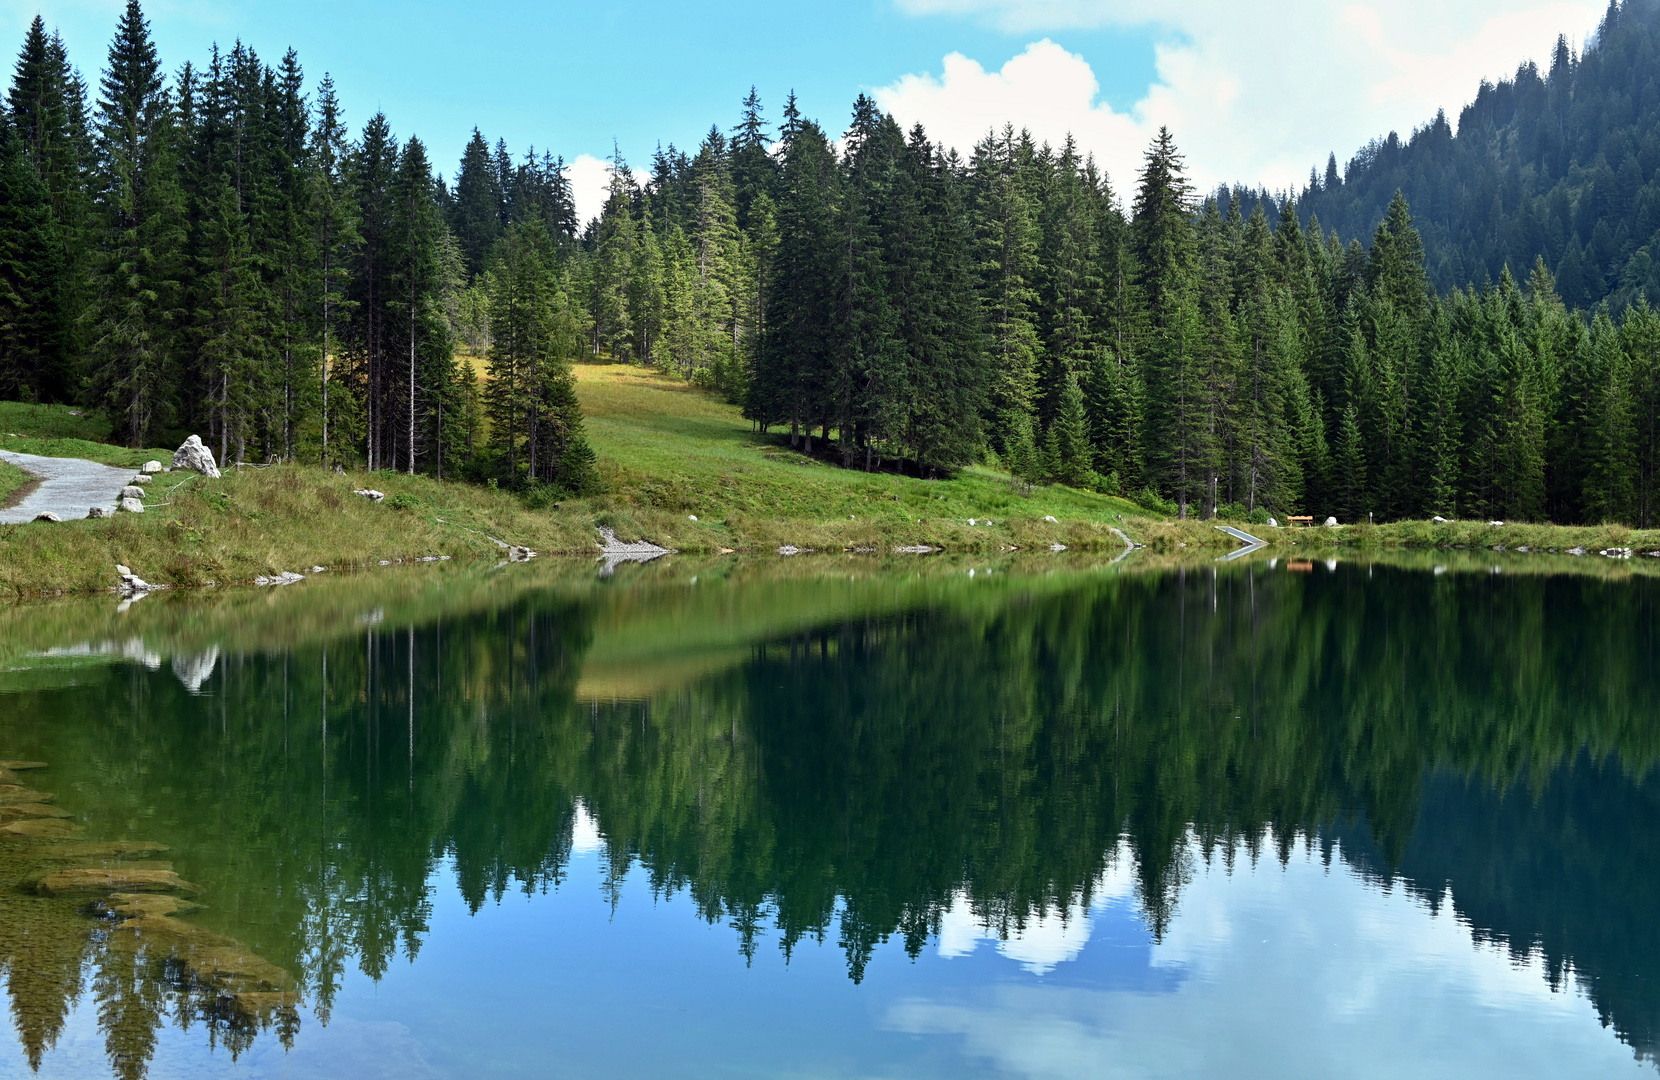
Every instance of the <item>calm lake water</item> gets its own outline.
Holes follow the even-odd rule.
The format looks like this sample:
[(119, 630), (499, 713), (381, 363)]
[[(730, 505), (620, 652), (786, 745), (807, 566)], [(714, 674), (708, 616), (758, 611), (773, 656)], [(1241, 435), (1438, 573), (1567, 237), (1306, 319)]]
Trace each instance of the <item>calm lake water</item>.
[[(43, 762), (0, 793), (0, 954), (11, 1021), (0, 1025), (0, 1076), (239, 1077), (1611, 1077), (1654, 1074), (1660, 1022), (1660, 581), (1644, 566), (1515, 556), (1408, 564), (1258, 561), (1175, 565), (1143, 551), (1123, 561), (667, 560), (602, 576), (586, 564), (412, 567), (266, 590), (34, 605), (0, 610), (0, 758)], [(141, 897), (112, 917), (100, 891), (38, 893), (81, 867), (194, 885), (195, 912)]]

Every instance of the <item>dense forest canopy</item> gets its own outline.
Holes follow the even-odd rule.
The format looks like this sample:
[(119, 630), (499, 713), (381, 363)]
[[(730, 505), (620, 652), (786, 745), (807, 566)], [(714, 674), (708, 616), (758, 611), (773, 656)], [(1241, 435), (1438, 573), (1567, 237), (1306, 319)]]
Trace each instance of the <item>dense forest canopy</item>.
[[(399, 139), (378, 113), (353, 136), (326, 75), (309, 94), (293, 52), (273, 68), (242, 43), (165, 78), (136, 0), (131, 0), (94, 93), (38, 18), (17, 61), (0, 158), (0, 393), (32, 400), (76, 400), (111, 411), (130, 442), (199, 429), (231, 460), (316, 460), (581, 492), (596, 484), (569, 365), (582, 357), (655, 366), (727, 396), (761, 429), (845, 466), (934, 476), (980, 461), (1004, 466), (1017, 486), (1054, 482), (1129, 495), (1158, 511), (1254, 518), (1309, 512), (1349, 521), (1435, 515), (1654, 524), (1660, 516), (1660, 323), (1636, 277), (1604, 308), (1585, 260), (1645, 243), (1655, 101), (1647, 45), (1660, 27), (1656, 0), (1612, 5), (1595, 44), (1538, 78), (1483, 89), (1454, 136), (1443, 117), (1412, 139), (1369, 148), (1339, 180), (1334, 164), (1295, 201), (1232, 189), (1197, 198), (1172, 133), (1160, 131), (1132, 185), (1120, 191), (1071, 141), (1049, 147), (1008, 126), (961, 154), (897, 123), (863, 95), (840, 133), (801, 115), (792, 97), (775, 128), (752, 91), (733, 129), (712, 126), (693, 153), (667, 145), (640, 175), (616, 154), (602, 214), (579, 224), (561, 158), (472, 135), (451, 184), (435, 173), (419, 138)], [(1498, 225), (1567, 204), (1560, 249)], [(1444, 222), (1455, 209), (1481, 255), (1453, 257)], [(1473, 198), (1478, 175), (1502, 178), (1502, 198)], [(1422, 232), (1407, 196), (1430, 208)]]

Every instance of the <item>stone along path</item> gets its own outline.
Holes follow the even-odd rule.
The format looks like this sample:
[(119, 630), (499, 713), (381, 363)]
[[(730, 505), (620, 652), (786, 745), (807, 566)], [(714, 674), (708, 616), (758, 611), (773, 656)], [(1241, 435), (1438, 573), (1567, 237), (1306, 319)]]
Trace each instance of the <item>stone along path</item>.
[(0, 450), (0, 458), (42, 479), (41, 485), (15, 506), (0, 510), (0, 524), (28, 522), (43, 512), (55, 513), (64, 520), (86, 518), (91, 507), (100, 507), (107, 513), (113, 512), (119, 500), (119, 494), (138, 470), (107, 466), (85, 459), (48, 457)]

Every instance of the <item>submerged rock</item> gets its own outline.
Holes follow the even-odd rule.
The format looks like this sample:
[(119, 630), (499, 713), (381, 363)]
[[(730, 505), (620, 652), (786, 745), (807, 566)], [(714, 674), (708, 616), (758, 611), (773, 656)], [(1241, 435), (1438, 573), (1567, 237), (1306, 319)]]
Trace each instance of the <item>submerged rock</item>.
[(65, 820), (52, 818), (33, 818), (0, 825), (0, 834), (17, 837), (25, 837), (41, 839), (69, 837), (84, 832), (84, 827)]
[(126, 892), (112, 894), (97, 906), (106, 914), (135, 918), (147, 916), (167, 916), (200, 910), (201, 906), (191, 901), (167, 894)]
[(121, 867), (102, 867), (62, 870), (45, 875), (36, 884), (36, 890), (44, 895), (55, 896), (83, 892), (185, 893), (194, 894), (200, 891), (198, 887), (182, 879), (173, 870)]
[(33, 818), (68, 818), (73, 816), (63, 809), (39, 803), (16, 804), (0, 805), (0, 820), (11, 820)]
[(47, 803), (55, 800), (55, 794), (36, 791), (14, 784), (0, 784), (0, 806), (23, 803)]
[(269, 1018), (272, 1013), (293, 1009), (298, 1003), (297, 995), (288, 991), (246, 991), (231, 995), (231, 1001), (238, 1010), (255, 1019), (263, 1022)]
[[(180, 920), (170, 915), (145, 913), (128, 919), (118, 925), (118, 929), (133, 932), (139, 938), (151, 937), (163, 939), (172, 946), (177, 956), (197, 977), (214, 984), (231, 995), (275, 1002), (255, 995), (282, 994), (292, 983), (286, 971), (254, 953), (244, 943)], [(285, 996), (284, 1001), (291, 1003), (293, 998)]]
[(55, 845), (40, 852), (43, 857), (57, 859), (138, 858), (170, 851), (169, 845), (148, 841), (126, 841), (98, 842), (94, 841)]

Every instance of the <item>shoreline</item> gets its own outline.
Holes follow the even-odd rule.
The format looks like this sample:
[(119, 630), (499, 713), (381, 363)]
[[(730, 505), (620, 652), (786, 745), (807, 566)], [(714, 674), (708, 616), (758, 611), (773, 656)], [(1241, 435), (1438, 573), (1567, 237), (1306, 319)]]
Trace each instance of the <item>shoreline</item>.
[[(436, 560), (517, 559), (503, 544), (551, 558), (603, 556), (602, 534), (609, 530), (622, 545), (645, 541), (686, 556), (971, 555), (1125, 552), (1124, 535), (1139, 548), (1161, 556), (1246, 551), (1246, 546), (1217, 527), (1229, 523), (1266, 542), (1259, 550), (1273, 555), (1402, 551), (1489, 551), (1646, 560), (1660, 550), (1660, 530), (1636, 531), (1625, 527), (1406, 521), (1380, 525), (1271, 527), (1244, 522), (1183, 521), (1112, 513), (1082, 518), (911, 518), (903, 505), (889, 505), (860, 521), (775, 517), (736, 509), (697, 516), (634, 503), (625, 493), (567, 501), (547, 510), (531, 508), (513, 494), (428, 477), (386, 473), (335, 474), (312, 465), (233, 469), (221, 480), (190, 483), (145, 512), (104, 519), (0, 525), (0, 594), (15, 598), (119, 592), (118, 563), (152, 585), (173, 589), (245, 585), (321, 567), (354, 571)], [(355, 496), (365, 486), (386, 492), (381, 502)]]

